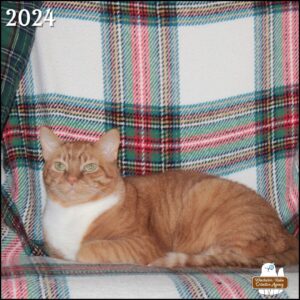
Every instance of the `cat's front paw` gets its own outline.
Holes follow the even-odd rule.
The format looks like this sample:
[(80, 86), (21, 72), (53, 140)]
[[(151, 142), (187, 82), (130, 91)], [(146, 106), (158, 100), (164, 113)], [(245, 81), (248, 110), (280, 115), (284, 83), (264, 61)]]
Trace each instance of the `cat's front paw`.
[(92, 264), (99, 263), (96, 259), (94, 255), (91, 251), (89, 251), (88, 247), (82, 247), (78, 252), (76, 257), (76, 261), (82, 263)]
[(85, 255), (78, 254), (76, 258), (76, 261), (82, 263), (92, 263), (90, 259), (84, 256)]

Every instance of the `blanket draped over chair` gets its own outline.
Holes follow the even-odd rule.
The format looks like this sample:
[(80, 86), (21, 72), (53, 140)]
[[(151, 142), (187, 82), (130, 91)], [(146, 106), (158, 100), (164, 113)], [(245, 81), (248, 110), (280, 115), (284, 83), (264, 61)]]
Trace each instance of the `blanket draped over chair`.
[[(43, 162), (38, 130), (42, 126), (47, 126), (63, 139), (70, 141), (80, 140), (95, 141), (109, 128), (120, 128), (121, 140), (118, 163), (123, 176), (142, 175), (177, 168), (211, 173), (243, 183), (261, 194), (277, 210), (280, 220), (292, 235), (299, 236), (298, 151), (299, 95), (299, 3), (295, 1), (119, 1), (44, 1), (40, 8), (44, 14), (50, 9), (55, 20), (53, 28), (48, 22), (36, 29), (32, 50), (29, 42), (23, 53), (16, 53), (10, 43), (0, 51), (7, 55), (5, 61), (1, 55), (1, 80), (5, 79), (9, 87), (1, 88), (1, 96), (15, 95), (14, 99), (6, 100), (4, 118), (9, 114), (2, 136), (1, 174), (2, 232), (2, 298), (107, 298), (112, 297), (195, 298), (258, 298), (263, 297), (251, 285), (251, 276), (260, 275), (260, 270), (239, 269), (221, 270), (181, 269), (175, 271), (128, 265), (87, 265), (49, 258), (44, 250), (41, 220), (46, 198), (42, 177)], [(296, 287), (292, 286), (280, 294), (281, 298), (293, 297)], [(34, 31), (31, 27), (13, 38), (21, 40), (28, 31), (33, 40)], [(293, 279), (299, 272), (292, 270), (286, 275)], [(6, 68), (12, 68), (10, 75), (3, 75)]]

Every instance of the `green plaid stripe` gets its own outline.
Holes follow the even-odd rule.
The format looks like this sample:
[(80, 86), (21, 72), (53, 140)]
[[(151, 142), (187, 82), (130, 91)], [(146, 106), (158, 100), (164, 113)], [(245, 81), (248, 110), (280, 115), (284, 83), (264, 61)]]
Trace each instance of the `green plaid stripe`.
[[(264, 99), (257, 97), (255, 119), (256, 117), (256, 144), (261, 146), (256, 148), (257, 165), (258, 171), (258, 192), (272, 203), (272, 205), (276, 208), (281, 219), (288, 227), (291, 233), (297, 232), (299, 219), (297, 210), (293, 204), (294, 200), (288, 198), (289, 190), (293, 183), (289, 181), (287, 175), (292, 172), (291, 161), (297, 147), (299, 132), (298, 126), (299, 106), (299, 83), (294, 84), (299, 76), (291, 70), (299, 63), (296, 54), (299, 50), (296, 43), (298, 32), (293, 29), (293, 24), (290, 24), (291, 19), (287, 17), (287, 14), (281, 15), (274, 13), (276, 9), (274, 5), (269, 5), (264, 8), (264, 14), (255, 16), (256, 66), (256, 91), (265, 90), (266, 92)], [(298, 3), (290, 1), (283, 3), (279, 2), (277, 8), (279, 9), (285, 6), (291, 9), (298, 8)], [(296, 209), (293, 215), (290, 213), (292, 209)]]
[[(1, 135), (10, 111), (15, 99), (16, 91), (18, 87), (20, 79), (24, 71), (28, 61), (34, 39), (35, 27), (32, 27), (33, 20), (31, 19), (29, 27), (20, 26), (18, 22), (16, 27), (7, 27), (6, 25), (10, 18), (6, 13), (9, 8), (17, 11), (16, 18), (20, 10), (25, 9), (32, 13), (32, 10), (40, 7), (42, 3), (41, 1), (32, 2), (8, 1), (2, 1), (1, 4)], [(8, 194), (6, 194), (4, 189), (1, 188), (1, 213), (2, 217), (9, 226), (18, 232), (22, 240), (25, 250), (30, 249), (27, 254), (31, 253), (42, 254), (39, 250), (35, 249), (35, 245), (30, 240), (27, 236), (26, 232), (22, 223), (21, 217), (18, 212), (18, 210)]]
[[(150, 81), (149, 90), (149, 98), (145, 97), (145, 103), (141, 103), (141, 96), (137, 90), (141, 84), (139, 76), (135, 78), (136, 69), (138, 64), (130, 42), (130, 27), (120, 25), (120, 14), (115, 15), (114, 10), (115, 4), (111, 2), (106, 9), (115, 17), (108, 23), (102, 25), (103, 61), (105, 71), (104, 75), (106, 130), (116, 126), (120, 129), (122, 135), (127, 137), (127, 144), (139, 143), (143, 148), (128, 149), (122, 139), (120, 150), (121, 168), (123, 175), (144, 174), (145, 172), (162, 171), (172, 165), (180, 163), (180, 151), (169, 146), (179, 142), (180, 132), (179, 127), (180, 117), (177, 113), (179, 102), (178, 44), (177, 29), (171, 26), (166, 27), (162, 20), (158, 21), (158, 26), (149, 28), (149, 61), (151, 68), (149, 72)], [(176, 16), (176, 5), (171, 1), (163, 5), (169, 14)], [(162, 149), (147, 149), (149, 142), (160, 145)], [(153, 162), (152, 166), (146, 165), (149, 161)], [(119, 7), (124, 7), (125, 3), (121, 3)], [(151, 8), (151, 4), (144, 7)]]
[(256, 16), (268, 14), (269, 7), (272, 5), (272, 13), (276, 14), (280, 14), (286, 11), (297, 10), (297, 3), (289, 3), (297, 1), (189, 1), (188, 5), (185, 1), (120, 1), (116, 2), (106, 1), (85, 1), (84, 3), (81, 1), (44, 1), (44, 8), (50, 8), (54, 10), (55, 14), (62, 18), (83, 20), (96, 22), (113, 23), (118, 23), (125, 25), (142, 24), (148, 26), (156, 26), (160, 23), (164, 26), (189, 26), (209, 24), (217, 22), (222, 22), (256, 15)]
[(7, 120), (9, 112), (12, 106), (17, 88), (22, 74), (26, 66), (33, 42), (35, 27), (31, 26), (34, 21), (32, 18), (28, 27), (20, 26), (17, 21), (17, 26), (13, 27), (7, 27), (6, 25), (11, 17), (6, 14), (8, 9), (12, 9), (17, 12), (16, 17), (18, 17), (18, 12), (22, 9), (27, 9), (30, 13), (34, 9), (41, 7), (41, 1), (26, 1), (2, 1), (1, 4), (1, 134)]

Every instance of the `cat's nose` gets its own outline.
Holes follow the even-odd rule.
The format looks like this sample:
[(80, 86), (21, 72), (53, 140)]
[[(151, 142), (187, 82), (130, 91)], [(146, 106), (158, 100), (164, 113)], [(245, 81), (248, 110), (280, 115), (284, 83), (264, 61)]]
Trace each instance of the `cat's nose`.
[(78, 177), (72, 176), (68, 176), (67, 181), (72, 185), (76, 183), (78, 179), (76, 178)]

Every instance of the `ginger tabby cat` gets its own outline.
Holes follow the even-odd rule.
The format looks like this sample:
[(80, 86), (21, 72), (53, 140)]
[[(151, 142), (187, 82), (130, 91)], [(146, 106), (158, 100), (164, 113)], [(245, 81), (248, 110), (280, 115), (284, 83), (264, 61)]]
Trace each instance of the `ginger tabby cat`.
[(289, 234), (283, 227), (274, 209), (255, 192), (243, 185), (211, 175), (179, 170), (146, 176), (122, 178), (117, 167), (117, 159), (120, 137), (118, 130), (114, 129), (107, 132), (96, 143), (82, 142), (63, 142), (49, 129), (41, 127), (40, 136), (45, 164), (43, 174), (47, 195), (47, 201), (43, 217), (43, 225), (46, 244), (51, 256), (87, 263), (128, 263), (172, 268), (188, 266), (207, 267), (259, 267), (266, 262), (272, 262), (278, 265), (298, 264), (298, 240)]

